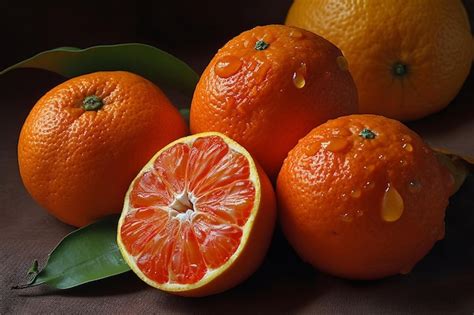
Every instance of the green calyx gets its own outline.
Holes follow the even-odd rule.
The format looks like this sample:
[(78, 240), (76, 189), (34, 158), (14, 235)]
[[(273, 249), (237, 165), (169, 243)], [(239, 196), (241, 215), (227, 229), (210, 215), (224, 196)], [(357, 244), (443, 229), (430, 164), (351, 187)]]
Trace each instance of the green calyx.
[(397, 62), (393, 65), (392, 70), (393, 75), (397, 76), (398, 77), (403, 77), (407, 75), (408, 73), (408, 66), (405, 64), (401, 62)]
[(104, 104), (102, 100), (98, 97), (94, 95), (92, 95), (84, 98), (82, 105), (82, 108), (87, 111), (96, 111), (100, 109)]
[(264, 50), (268, 48), (269, 46), (269, 44), (262, 40), (258, 40), (255, 45), (255, 49), (258, 50)]
[(359, 133), (359, 137), (360, 136), (365, 139), (374, 139), (376, 136), (376, 134), (372, 131), (369, 129), (365, 128)]

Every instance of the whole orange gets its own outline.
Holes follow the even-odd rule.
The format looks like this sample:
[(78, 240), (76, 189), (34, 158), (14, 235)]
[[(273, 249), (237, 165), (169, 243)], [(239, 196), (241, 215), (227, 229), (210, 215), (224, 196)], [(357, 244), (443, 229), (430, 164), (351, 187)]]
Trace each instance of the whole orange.
[(381, 116), (371, 115), (351, 115), (332, 120), (314, 129), (291, 150), (278, 176), (277, 189), (280, 211), (280, 220), (286, 237), (303, 259), (322, 271), (342, 277), (356, 279), (374, 279), (396, 274), (409, 272), (416, 263), (427, 254), (436, 241), (444, 238), (444, 218), (449, 196), (453, 188), (453, 179), (449, 172), (440, 164), (433, 153), (418, 135), (399, 122)]
[(442, 109), (455, 97), (469, 73), (474, 53), (474, 47), (468, 17), (460, 0), (412, 0), (408, 1), (390, 0), (379, 1), (375, 0), (295, 0), (288, 13), (286, 24), (301, 27), (312, 31), (330, 40), (340, 48), (348, 60), (349, 68), (358, 88), (360, 112), (378, 114), (402, 120), (411, 120), (423, 117)]
[(326, 40), (310, 32), (296, 28), (279, 25), (269, 25), (254, 28), (239, 35), (231, 40), (218, 51), (205, 70), (196, 88), (192, 102), (190, 116), (191, 132), (195, 133), (207, 131), (217, 131), (225, 134), (244, 146), (259, 162), (270, 177), (276, 177), (283, 161), (289, 151), (297, 142), (302, 137), (314, 127), (330, 119), (357, 111), (357, 92), (343, 56), (338, 48)]
[(147, 80), (132, 73), (118, 71), (114, 72), (98, 72), (73, 78), (55, 87), (41, 98), (31, 110), (22, 128), (18, 145), (18, 159), (21, 176), (27, 190), (38, 203), (63, 222), (76, 226), (83, 226), (103, 216), (121, 211), (125, 194), (130, 183), (142, 167), (156, 151), (171, 141), (186, 134), (186, 126), (184, 120), (159, 88)]

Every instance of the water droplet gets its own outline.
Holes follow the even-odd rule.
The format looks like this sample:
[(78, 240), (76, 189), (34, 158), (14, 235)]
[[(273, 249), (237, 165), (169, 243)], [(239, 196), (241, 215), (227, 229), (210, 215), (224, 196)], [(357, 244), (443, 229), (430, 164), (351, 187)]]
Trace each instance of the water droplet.
[(406, 160), (402, 159), (400, 160), (399, 161), (400, 165), (405, 166), (408, 164)]
[(422, 186), (420, 182), (416, 180), (411, 180), (408, 186), (409, 191), (412, 193), (416, 193), (420, 191), (422, 187)]
[(298, 38), (302, 38), (303, 36), (302, 32), (301, 32), (297, 30), (292, 30), (289, 34), (290, 37), (300, 39)]
[(361, 210), (357, 210), (356, 213), (357, 216), (360, 217), (364, 215), (364, 212)]
[(346, 139), (342, 138), (335, 138), (323, 143), (323, 147), (328, 150), (332, 152), (338, 152), (344, 150), (349, 144), (349, 143)]
[(349, 213), (345, 213), (340, 216), (342, 221), (347, 222), (352, 222), (353, 220), (353, 218), (351, 214)]
[(385, 158), (386, 157), (382, 154), (381, 153), (378, 157), (379, 160), (384, 160)]
[(348, 198), (346, 193), (343, 193), (341, 196), (342, 200), (347, 200)]
[(343, 56), (338, 56), (336, 59), (337, 64), (340, 70), (345, 71), (349, 70), (348, 69), (348, 64), (347, 59)]
[(364, 185), (363, 188), (366, 189), (370, 189), (368, 190), (375, 188), (375, 183), (371, 181), (367, 181)]
[(304, 87), (306, 82), (304, 77), (300, 74), (296, 72), (293, 75), (293, 82), (296, 87), (300, 89)]
[(399, 220), (403, 213), (404, 209), (404, 204), (403, 199), (397, 190), (389, 183), (383, 197), (382, 204), (381, 215), (383, 220), (387, 222), (394, 222)]
[(355, 189), (353, 189), (350, 193), (351, 197), (354, 198), (359, 198), (361, 195), (361, 190), (357, 188)]
[(405, 145), (404, 143), (402, 147), (407, 151), (410, 152), (414, 151), (413, 150), (413, 146), (409, 143), (405, 143)]
[(306, 78), (305, 80), (306, 74), (306, 65), (303, 61), (300, 65), (300, 66), (293, 74), (293, 82), (296, 88), (297, 87), (299, 89), (303, 88), (306, 84)]
[(242, 61), (237, 57), (232, 55), (228, 55), (220, 58), (215, 65), (214, 70), (217, 75), (222, 78), (227, 78), (233, 75), (238, 72), (242, 65)]

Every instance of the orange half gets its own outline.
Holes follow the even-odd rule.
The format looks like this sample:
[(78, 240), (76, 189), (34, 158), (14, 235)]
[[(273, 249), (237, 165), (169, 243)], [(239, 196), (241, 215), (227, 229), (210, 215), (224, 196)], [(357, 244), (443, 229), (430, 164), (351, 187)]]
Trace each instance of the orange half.
[(275, 222), (275, 199), (272, 187), (267, 177), (245, 149), (233, 140), (219, 133), (201, 133), (176, 140), (159, 151), (145, 166), (134, 180), (127, 193), (118, 226), (117, 241), (123, 256), (131, 268), (143, 281), (156, 288), (175, 294), (191, 296), (202, 296), (217, 293), (233, 287), (251, 275), (261, 263), (268, 248)]

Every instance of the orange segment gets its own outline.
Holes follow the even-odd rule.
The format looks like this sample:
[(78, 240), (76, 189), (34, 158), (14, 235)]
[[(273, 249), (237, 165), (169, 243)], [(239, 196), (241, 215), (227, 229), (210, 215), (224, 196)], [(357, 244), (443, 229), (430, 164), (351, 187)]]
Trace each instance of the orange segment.
[[(257, 168), (247, 151), (230, 139), (217, 133), (207, 133), (179, 139), (158, 152), (142, 170), (131, 185), (126, 197), (122, 216), (119, 222), (118, 243), (125, 258), (133, 270), (144, 280), (153, 286), (169, 291), (184, 294), (189, 290), (202, 293), (200, 289), (204, 287), (211, 292), (216, 290), (212, 285), (213, 281), (219, 282), (219, 274), (227, 274), (237, 260), (252, 260), (253, 265), (246, 264), (243, 273), (249, 275), (262, 259), (269, 241), (275, 219), (274, 198), (272, 189), (265, 174)], [(249, 237), (261, 239), (253, 242), (261, 243), (263, 251), (245, 254), (250, 257), (239, 258), (246, 246)], [(268, 222), (257, 223), (264, 226), (258, 233), (252, 233), (261, 211)], [(264, 201), (267, 207), (261, 206)]]

